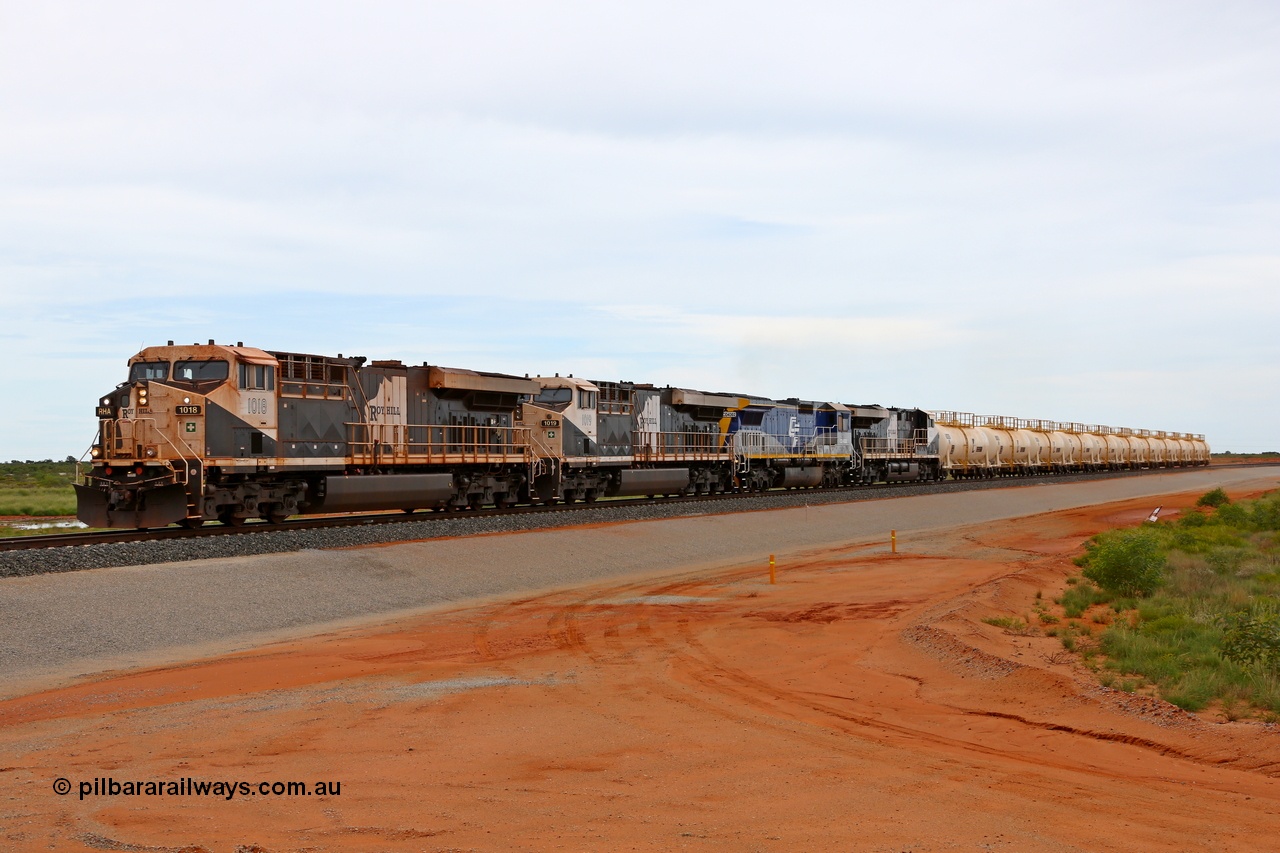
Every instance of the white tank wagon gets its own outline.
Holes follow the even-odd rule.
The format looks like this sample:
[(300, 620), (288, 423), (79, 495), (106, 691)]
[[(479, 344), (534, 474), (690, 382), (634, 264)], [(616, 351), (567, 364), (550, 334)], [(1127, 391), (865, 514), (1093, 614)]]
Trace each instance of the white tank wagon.
[(942, 475), (959, 479), (1169, 467), (1203, 466), (1209, 464), (1209, 447), (1203, 435), (1135, 430), (1122, 427), (934, 410)]
[(1191, 466), (1194, 461), (1194, 448), (1190, 440), (1183, 437), (1177, 438), (1179, 446), (1182, 466), (1187, 467)]
[(1016, 473), (1017, 469), (1015, 458), (1015, 442), (1012, 434), (1016, 427), (1015, 419), (998, 416), (977, 416), (977, 422), (990, 438), (992, 450), (991, 461), (992, 473), (997, 476), (1006, 476)]
[(1055, 424), (1053, 429), (1048, 432), (1051, 454), (1051, 469), (1058, 472), (1069, 472), (1072, 461), (1072, 456), (1067, 434)]
[(937, 427), (938, 450), (941, 467), (944, 472), (953, 476), (959, 476), (968, 470), (968, 442), (964, 427), (953, 424)]
[(1057, 426), (1053, 423), (1036, 419), (1017, 419), (1020, 425), (1019, 436), (1025, 436), (1027, 474), (1041, 474), (1049, 472), (1052, 468), (1052, 448), (1049, 434)]
[(1106, 449), (1105, 441), (1100, 434), (1102, 427), (1097, 425), (1073, 425), (1080, 427), (1077, 434), (1080, 442), (1081, 450), (1080, 465), (1087, 471), (1099, 470), (1105, 467)]
[(1158, 434), (1148, 431), (1143, 431), (1149, 447), (1149, 462), (1152, 467), (1167, 467), (1166, 462), (1166, 446), (1163, 440)]
[(1131, 456), (1131, 449), (1129, 441), (1117, 428), (1103, 427), (1106, 457), (1106, 467), (1110, 470), (1120, 470), (1128, 467)]
[[(996, 438), (992, 431), (977, 424), (975, 415), (968, 413), (933, 413), (937, 425), (938, 453), (942, 473), (958, 479), (983, 478), (995, 476), (998, 471), (998, 452)], [(945, 424), (937, 419), (939, 414), (944, 414), (952, 416)]]
[(1131, 467), (1136, 468), (1145, 468), (1150, 466), (1152, 462), (1152, 449), (1150, 441), (1146, 436), (1136, 433), (1132, 433), (1129, 438), (1132, 449), (1132, 462)]

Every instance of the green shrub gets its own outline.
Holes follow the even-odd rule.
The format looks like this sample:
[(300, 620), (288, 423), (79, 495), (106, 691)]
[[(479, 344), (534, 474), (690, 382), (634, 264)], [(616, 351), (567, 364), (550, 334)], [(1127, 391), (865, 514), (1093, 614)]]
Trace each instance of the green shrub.
[(1203, 495), (1197, 500), (1196, 505), (1216, 508), (1231, 503), (1230, 499), (1223, 489), (1219, 488), (1215, 489)]
[(1209, 567), (1215, 572), (1222, 575), (1233, 574), (1237, 571), (1242, 562), (1250, 553), (1249, 549), (1229, 546), (1218, 546), (1213, 548), (1204, 556)]
[(1202, 527), (1208, 523), (1208, 519), (1204, 513), (1192, 511), (1187, 513), (1180, 518), (1179, 524), (1184, 527)]
[(1155, 531), (1147, 529), (1111, 531), (1098, 537), (1093, 547), (1085, 556), (1084, 576), (1106, 591), (1119, 596), (1147, 596), (1160, 584), (1165, 559), (1161, 551), (1159, 536)]
[(1250, 520), (1256, 529), (1264, 531), (1280, 531), (1280, 496), (1271, 496), (1255, 502), (1252, 508)]
[(1068, 579), (1068, 583), (1075, 582), (1063, 594), (1057, 602), (1063, 606), (1065, 614), (1068, 618), (1080, 618), (1092, 605), (1106, 603), (1111, 597), (1089, 582), (1081, 583), (1076, 578)]
[(1222, 641), (1222, 653), (1225, 658), (1245, 667), (1257, 667), (1261, 669), (1280, 673), (1280, 616), (1275, 613), (1264, 613), (1250, 614), (1246, 612), (1237, 615), (1229, 620)]
[(1215, 523), (1240, 529), (1246, 529), (1249, 525), (1249, 512), (1238, 504), (1226, 504), (1217, 508), (1214, 513), (1212, 519)]

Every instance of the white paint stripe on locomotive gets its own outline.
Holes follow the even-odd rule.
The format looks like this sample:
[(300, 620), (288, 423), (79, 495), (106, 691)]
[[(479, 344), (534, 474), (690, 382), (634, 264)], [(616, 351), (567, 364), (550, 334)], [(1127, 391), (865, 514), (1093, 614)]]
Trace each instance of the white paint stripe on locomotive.
[(348, 458), (344, 457), (281, 458), (267, 457), (243, 457), (221, 458), (209, 457), (204, 460), (205, 466), (216, 466), (226, 469), (235, 469), (256, 470), (263, 467), (284, 468), (305, 468), (315, 466), (344, 466), (351, 464)]

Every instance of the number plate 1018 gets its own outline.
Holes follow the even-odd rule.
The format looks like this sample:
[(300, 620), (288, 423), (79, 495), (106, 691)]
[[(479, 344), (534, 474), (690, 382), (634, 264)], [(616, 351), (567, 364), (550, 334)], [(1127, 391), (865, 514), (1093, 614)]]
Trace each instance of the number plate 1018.
[(175, 407), (175, 413), (178, 415), (199, 415), (201, 412), (201, 406), (197, 405), (179, 405)]

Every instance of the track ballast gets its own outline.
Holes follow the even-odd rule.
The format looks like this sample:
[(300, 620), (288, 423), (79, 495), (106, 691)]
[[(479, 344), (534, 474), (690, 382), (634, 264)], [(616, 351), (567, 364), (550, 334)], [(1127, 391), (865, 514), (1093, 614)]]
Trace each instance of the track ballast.
[(252, 524), (241, 527), (213, 526), (192, 530), (177, 527), (157, 530), (67, 534), (0, 540), (0, 578), (113, 567), (384, 544), (428, 539), (545, 529), (582, 524), (647, 520), (728, 512), (738, 512), (997, 488), (1024, 487), (1177, 472), (1184, 469), (1154, 469), (1135, 471), (1114, 471), (1044, 477), (1019, 477), (825, 489), (805, 489), (659, 499), (627, 499), (586, 504), (530, 506), (445, 513), (387, 514), (300, 519), (280, 524)]

